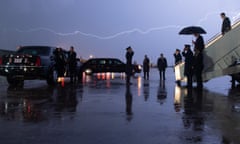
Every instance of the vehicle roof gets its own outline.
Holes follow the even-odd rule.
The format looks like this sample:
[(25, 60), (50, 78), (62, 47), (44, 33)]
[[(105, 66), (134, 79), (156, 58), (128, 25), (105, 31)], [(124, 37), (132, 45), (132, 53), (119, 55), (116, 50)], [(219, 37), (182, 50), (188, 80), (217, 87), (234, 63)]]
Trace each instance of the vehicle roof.
[(23, 53), (35, 55), (37, 54), (38, 55), (46, 56), (54, 52), (57, 47), (49, 46), (22, 46), (15, 52), (19, 53)]
[(88, 63), (94, 61), (100, 61), (102, 60), (111, 61), (109, 60), (114, 61), (112, 60), (118, 61), (122, 63), (125, 63), (123, 61), (117, 58), (91, 58), (89, 59), (83, 63)]
[(39, 46), (31, 45), (33, 46), (30, 45), (28, 46), (20, 46), (20, 50), (22, 48), (34, 47), (38, 47), (38, 48), (42, 47), (46, 48), (46, 47), (54, 49), (58, 47), (50, 46)]
[(122, 61), (120, 59), (116, 58), (91, 58), (87, 60), (119, 60)]

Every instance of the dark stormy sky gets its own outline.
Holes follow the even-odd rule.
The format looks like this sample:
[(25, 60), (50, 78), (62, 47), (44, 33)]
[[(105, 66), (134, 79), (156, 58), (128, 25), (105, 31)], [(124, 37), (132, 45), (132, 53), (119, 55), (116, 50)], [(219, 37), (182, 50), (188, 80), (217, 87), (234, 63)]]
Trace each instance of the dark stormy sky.
[(191, 43), (193, 36), (188, 36), (178, 35), (178, 33), (183, 27), (191, 25), (198, 25), (203, 27), (208, 32), (204, 36), (205, 42), (209, 39), (220, 32), (221, 24), (220, 13), (224, 11), (233, 23), (240, 17), (240, 4), (239, 0), (162, 0), (1, 0), (0, 5), (0, 49), (14, 49), (20, 45), (42, 45), (59, 46), (68, 49), (72, 44), (75, 48), (79, 57), (87, 59), (91, 54), (95, 57), (117, 57), (125, 62), (125, 48), (130, 45), (135, 50), (134, 60), (141, 64), (145, 53), (149, 56), (151, 61), (155, 63), (160, 53), (164, 53), (171, 65), (173, 62), (172, 54), (176, 48), (182, 49), (185, 43)]

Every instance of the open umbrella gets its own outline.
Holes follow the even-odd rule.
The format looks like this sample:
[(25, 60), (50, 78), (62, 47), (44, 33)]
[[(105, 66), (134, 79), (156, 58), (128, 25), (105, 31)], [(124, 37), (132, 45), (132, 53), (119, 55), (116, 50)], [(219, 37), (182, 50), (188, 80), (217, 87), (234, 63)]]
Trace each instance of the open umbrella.
[(196, 34), (194, 33), (202, 34), (206, 34), (206, 32), (202, 27), (196, 26), (189, 26), (184, 28), (178, 33), (180, 34), (185, 35)]

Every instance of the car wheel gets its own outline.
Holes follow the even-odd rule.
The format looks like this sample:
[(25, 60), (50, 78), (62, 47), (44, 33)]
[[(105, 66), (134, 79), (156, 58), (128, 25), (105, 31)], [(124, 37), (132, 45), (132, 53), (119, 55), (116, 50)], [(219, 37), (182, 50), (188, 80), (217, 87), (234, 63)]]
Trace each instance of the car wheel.
[(18, 86), (23, 87), (24, 85), (24, 80), (20, 80), (11, 76), (7, 76), (7, 81), (10, 86)]
[(47, 84), (50, 85), (55, 85), (57, 83), (58, 77), (57, 70), (55, 68), (51, 68), (49, 71), (47, 80)]

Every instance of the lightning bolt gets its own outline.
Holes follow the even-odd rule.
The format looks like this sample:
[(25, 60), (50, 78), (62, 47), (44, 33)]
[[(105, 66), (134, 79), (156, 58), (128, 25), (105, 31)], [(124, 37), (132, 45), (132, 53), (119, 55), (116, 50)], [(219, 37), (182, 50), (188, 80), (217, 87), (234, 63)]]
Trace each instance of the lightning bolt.
[(124, 35), (130, 34), (136, 32), (137, 32), (141, 34), (147, 34), (156, 31), (165, 30), (163, 29), (177, 28), (175, 29), (181, 28), (181, 26), (175, 25), (170, 25), (161, 27), (150, 28), (146, 30), (145, 31), (138, 28), (136, 28), (129, 30), (123, 31), (112, 35), (106, 36), (101, 36), (89, 33), (87, 33), (77, 30), (73, 32), (69, 33), (65, 33), (57, 32), (49, 28), (43, 28), (45, 27), (36, 28), (27, 30), (23, 31), (25, 30), (16, 29), (16, 31), (21, 32), (29, 33), (39, 31), (47, 31), (55, 34), (61, 36), (68, 36), (75, 35), (79, 34), (85, 36), (99, 39), (104, 40), (114, 39), (115, 38)]
[[(166, 25), (168, 26), (156, 27), (150, 28), (146, 30), (138, 29), (140, 28), (135, 28), (128, 30), (119, 32), (115, 34), (106, 36), (102, 36), (94, 34), (82, 32), (83, 31), (78, 30), (68, 33), (66, 33), (58, 32), (52, 29), (44, 27), (35, 28), (27, 30), (24, 30), (16, 29), (16, 31), (24, 33), (28, 33), (40, 31), (46, 31), (54, 34), (60, 36), (68, 36), (77, 35), (81, 35), (98, 39), (103, 40), (107, 40), (116, 38), (120, 36), (126, 35), (137, 32), (138, 33), (142, 34), (142, 35), (150, 33), (155, 31), (159, 31), (167, 29), (179, 29), (183, 27), (184, 26), (174, 25)], [(207, 21), (211, 15), (218, 15), (221, 13), (219, 12), (209, 12), (211, 13), (207, 13), (204, 17), (200, 19), (197, 23), (199, 25), (205, 21)], [(233, 12), (228, 12), (228, 14), (234, 15), (232, 18), (233, 21), (239, 20), (240, 16), (240, 12), (236, 12), (237, 11)]]

